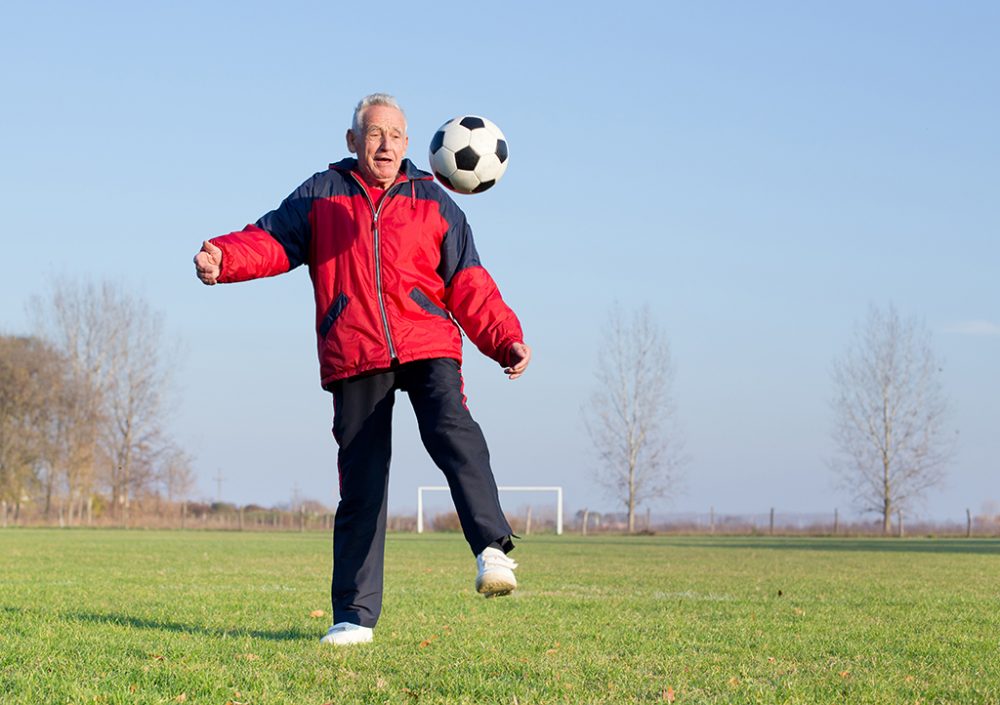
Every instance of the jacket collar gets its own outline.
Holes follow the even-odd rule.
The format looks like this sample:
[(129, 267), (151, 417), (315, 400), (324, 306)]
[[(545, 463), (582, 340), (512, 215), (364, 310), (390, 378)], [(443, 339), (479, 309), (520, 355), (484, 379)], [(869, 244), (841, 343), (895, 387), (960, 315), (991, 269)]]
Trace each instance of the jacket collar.
[[(434, 178), (430, 173), (420, 170), (408, 159), (403, 159), (401, 163), (400, 173), (408, 180), (412, 181), (419, 180), (430, 180)], [(357, 159), (353, 158), (346, 158), (334, 163), (329, 164), (329, 168), (346, 173), (357, 169)]]

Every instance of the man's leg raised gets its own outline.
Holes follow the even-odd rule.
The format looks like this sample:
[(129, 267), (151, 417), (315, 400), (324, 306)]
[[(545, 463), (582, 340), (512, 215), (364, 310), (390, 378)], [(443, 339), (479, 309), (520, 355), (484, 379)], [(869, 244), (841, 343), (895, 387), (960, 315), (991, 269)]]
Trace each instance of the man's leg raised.
[(466, 406), (460, 368), (457, 361), (449, 359), (432, 359), (407, 364), (401, 372), (401, 387), (408, 393), (417, 417), (421, 438), (430, 455), (446, 477), (465, 536), (473, 553), (478, 556), (489, 546), (499, 547), (505, 552), (513, 548), (510, 538), (512, 530), (503, 513), (484, 435)]

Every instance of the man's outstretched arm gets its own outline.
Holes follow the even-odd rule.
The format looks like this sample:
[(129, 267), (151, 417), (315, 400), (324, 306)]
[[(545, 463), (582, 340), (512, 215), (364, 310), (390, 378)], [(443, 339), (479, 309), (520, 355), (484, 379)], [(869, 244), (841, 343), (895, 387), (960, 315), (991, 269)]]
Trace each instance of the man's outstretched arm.
[(247, 225), (244, 229), (206, 241), (194, 259), (197, 277), (206, 285), (243, 281), (282, 274), (304, 263), (308, 255), (311, 232), (309, 213), (314, 197), (314, 185), (322, 173), (310, 178), (284, 199), (278, 208), (264, 215), (254, 224)]

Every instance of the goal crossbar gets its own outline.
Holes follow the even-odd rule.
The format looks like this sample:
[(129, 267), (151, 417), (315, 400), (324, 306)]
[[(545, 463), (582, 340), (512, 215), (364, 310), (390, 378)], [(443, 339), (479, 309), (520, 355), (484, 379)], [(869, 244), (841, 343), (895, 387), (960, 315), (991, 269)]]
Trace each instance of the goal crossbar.
[[(563, 532), (563, 486), (498, 486), (498, 491), (545, 492), (556, 492), (556, 534), (560, 536)], [(423, 492), (428, 491), (450, 491), (448, 486), (418, 486), (417, 491), (417, 533), (423, 533), (424, 526), (423, 517)]]

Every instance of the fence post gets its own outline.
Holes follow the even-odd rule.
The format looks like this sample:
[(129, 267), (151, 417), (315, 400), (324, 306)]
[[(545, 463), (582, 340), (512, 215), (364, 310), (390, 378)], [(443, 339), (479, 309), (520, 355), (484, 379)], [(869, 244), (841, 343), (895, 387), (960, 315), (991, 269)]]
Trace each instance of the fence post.
[(773, 536), (774, 530), (774, 523), (775, 511), (773, 507), (770, 509), (769, 530), (769, 534)]
[(967, 517), (967, 526), (966, 537), (971, 539), (972, 534), (973, 522), (971, 512), (967, 507), (966, 513)]
[(300, 532), (305, 532), (305, 514), (304, 505), (301, 505), (299, 509), (299, 528)]
[(715, 515), (714, 506), (710, 508), (710, 533), (715, 533)]
[(839, 513), (837, 508), (835, 508), (834, 513), (834, 518), (833, 533), (835, 536), (838, 532), (839, 526)]

